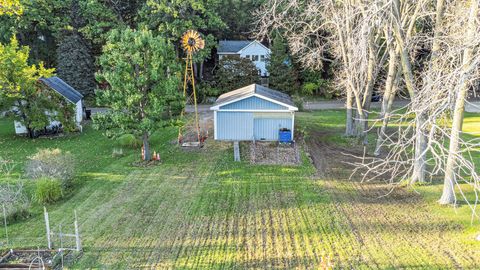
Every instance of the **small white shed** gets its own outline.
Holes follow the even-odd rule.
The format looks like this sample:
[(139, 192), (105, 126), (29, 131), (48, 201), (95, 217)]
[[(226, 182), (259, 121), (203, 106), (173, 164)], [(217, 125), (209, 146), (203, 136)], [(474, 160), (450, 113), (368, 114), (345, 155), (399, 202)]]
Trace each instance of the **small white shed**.
[[(77, 126), (81, 127), (80, 123), (83, 119), (83, 104), (82, 100), (84, 96), (68, 84), (58, 77), (54, 76), (49, 78), (41, 78), (40, 81), (41, 82), (65, 98), (69, 102), (75, 105), (75, 121)], [(16, 120), (14, 123), (15, 129), (16, 134), (24, 134), (28, 132), (26, 127)], [(50, 124), (51, 126), (61, 124), (57, 121), (52, 121)]]

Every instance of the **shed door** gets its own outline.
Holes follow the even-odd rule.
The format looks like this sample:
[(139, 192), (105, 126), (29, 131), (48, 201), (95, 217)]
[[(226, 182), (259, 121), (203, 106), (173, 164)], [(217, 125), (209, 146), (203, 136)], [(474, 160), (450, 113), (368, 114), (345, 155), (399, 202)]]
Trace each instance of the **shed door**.
[(249, 112), (227, 112), (217, 111), (217, 140), (235, 140), (239, 141), (252, 140), (253, 138), (253, 113)]
[(254, 119), (254, 132), (255, 140), (259, 140), (276, 141), (278, 140), (278, 133), (281, 128), (286, 128), (291, 129), (292, 123), (291, 118), (286, 118), (292, 116), (288, 115), (277, 115), (273, 116), (273, 115), (269, 116), (263, 115), (262, 116), (256, 115)]

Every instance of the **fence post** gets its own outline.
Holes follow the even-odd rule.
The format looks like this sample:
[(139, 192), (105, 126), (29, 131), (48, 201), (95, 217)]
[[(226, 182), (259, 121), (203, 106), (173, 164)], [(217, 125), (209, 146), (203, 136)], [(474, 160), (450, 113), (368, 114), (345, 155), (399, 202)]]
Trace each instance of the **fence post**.
[(6, 243), (8, 247), (9, 244), (8, 230), (7, 225), (7, 218), (5, 204), (2, 205), (3, 207), (4, 223), (5, 229)]
[(74, 210), (75, 218), (74, 224), (75, 228), (76, 247), (77, 252), (78, 251), (81, 251), (81, 243), (79, 231), (78, 225), (77, 214), (76, 210)]
[(47, 240), (48, 244), (48, 249), (52, 249), (51, 238), (50, 230), (49, 217), (48, 213), (46, 209), (46, 207), (44, 207), (44, 215), (46, 227)]

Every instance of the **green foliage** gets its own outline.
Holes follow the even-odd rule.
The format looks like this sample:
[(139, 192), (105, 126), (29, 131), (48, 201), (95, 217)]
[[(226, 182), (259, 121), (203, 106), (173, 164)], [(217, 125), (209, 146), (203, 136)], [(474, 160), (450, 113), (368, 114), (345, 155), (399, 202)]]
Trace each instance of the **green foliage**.
[(65, 152), (59, 149), (40, 149), (37, 153), (29, 157), (25, 167), (25, 172), (26, 176), (32, 179), (48, 178), (52, 178), (60, 180), (64, 189), (66, 189), (72, 186), (72, 182), (75, 174), (75, 160), (73, 156), (70, 152)]
[(8, 45), (0, 44), (0, 83), (0, 110), (10, 110), (15, 107), (12, 113), (15, 120), (23, 124), (27, 129), (30, 137), (33, 137), (35, 129), (40, 129), (48, 125), (51, 120), (59, 120), (64, 117), (61, 110), (57, 111), (58, 107), (65, 99), (38, 81), (43, 77), (47, 78), (53, 75), (54, 70), (44, 68), (43, 63), (36, 65), (28, 65), (29, 48), (25, 46), (19, 46), (18, 41), (13, 37)]
[(131, 134), (124, 134), (117, 138), (116, 142), (118, 146), (132, 148), (138, 148), (141, 146), (141, 142), (135, 135)]
[(215, 79), (216, 83), (215, 87), (219, 90), (219, 94), (234, 90), (245, 86), (254, 83), (259, 83), (259, 73), (254, 63), (248, 59), (235, 56), (230, 57), (224, 57), (220, 60), (219, 64), (219, 68), (215, 75)]
[(199, 62), (210, 57), (212, 48), (216, 46), (215, 36), (211, 32), (217, 32), (223, 30), (226, 26), (216, 11), (220, 8), (225, 8), (221, 1), (217, 0), (148, 0), (141, 13), (142, 20), (149, 28), (157, 31), (166, 37), (176, 46), (177, 53), (181, 53), (178, 41), (185, 32), (190, 29), (195, 29), (205, 34), (203, 37), (205, 41), (205, 48), (194, 55), (194, 61)]
[(219, 39), (224, 39), (243, 40), (251, 38), (252, 27), (256, 22), (256, 17), (251, 15), (259, 9), (265, 0), (237, 1), (239, 0), (223, 0), (217, 10), (219, 15), (227, 26), (224, 30), (217, 33), (216, 37)]
[(81, 35), (81, 34), (75, 31), (64, 31), (57, 50), (57, 75), (85, 96), (92, 95), (95, 87), (96, 86), (94, 73), (95, 69), (92, 56), (86, 40)]
[(271, 54), (267, 62), (267, 69), (269, 73), (269, 87), (286, 93), (291, 94), (298, 92), (298, 75), (292, 63), (292, 58), (288, 54), (288, 49), (286, 44), (280, 34), (277, 34), (273, 41), (273, 45), (271, 48)]
[(301, 96), (297, 95), (293, 95), (292, 98), (293, 101), (295, 105), (299, 110), (299, 111), (303, 111), (304, 109), (304, 100)]
[(15, 15), (21, 15), (23, 12), (23, 7), (20, 2), (20, 0), (0, 0), (0, 15), (4, 15), (5, 14), (10, 16)]
[(303, 82), (301, 94), (308, 96), (321, 96), (327, 99), (331, 99), (332, 98), (341, 96), (341, 92), (333, 87), (331, 80), (325, 79), (323, 77), (325, 75), (318, 71), (308, 70), (302, 71), (302, 78)]
[(42, 204), (48, 204), (53, 203), (57, 201), (63, 197), (63, 192), (61, 182), (60, 180), (52, 178), (42, 178), (36, 181), (36, 187), (34, 197), (36, 201)]
[(148, 137), (152, 132), (169, 124), (173, 116), (170, 104), (178, 105), (182, 99), (178, 90), (180, 74), (173, 47), (165, 38), (154, 36), (152, 31), (127, 29), (122, 31), (116, 30), (112, 31), (107, 43), (103, 48), (104, 53), (99, 60), (102, 69), (97, 75), (99, 82), (109, 85), (106, 90), (98, 92), (98, 99), (100, 103), (108, 105), (111, 110), (105, 114), (97, 114), (94, 118), (94, 128), (105, 130), (106, 136), (111, 136), (129, 133), (139, 137), (143, 137), (144, 143), (148, 143)]

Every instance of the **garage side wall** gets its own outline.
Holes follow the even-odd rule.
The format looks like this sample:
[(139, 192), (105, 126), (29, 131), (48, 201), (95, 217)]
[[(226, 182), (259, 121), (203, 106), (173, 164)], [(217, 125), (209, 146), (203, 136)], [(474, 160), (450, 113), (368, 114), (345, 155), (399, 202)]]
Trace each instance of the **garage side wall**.
[(238, 141), (253, 140), (253, 112), (239, 112), (217, 111), (216, 121), (217, 121), (216, 125), (217, 131), (216, 129), (217, 140), (225, 140)]

